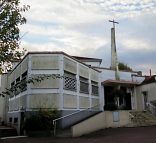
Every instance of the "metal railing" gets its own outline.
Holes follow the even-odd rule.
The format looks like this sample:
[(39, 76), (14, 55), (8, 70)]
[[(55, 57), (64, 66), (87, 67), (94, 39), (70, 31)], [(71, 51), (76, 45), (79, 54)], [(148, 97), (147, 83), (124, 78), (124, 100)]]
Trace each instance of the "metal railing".
[[(54, 133), (54, 137), (56, 135), (57, 123), (56, 125), (57, 121), (67, 118), (68, 118), (74, 115), (78, 114), (82, 112), (90, 110), (89, 111), (97, 111), (97, 109), (96, 107), (99, 107), (98, 110), (99, 111), (100, 111), (100, 104), (97, 105), (93, 106), (85, 109), (74, 112), (70, 114), (68, 114), (59, 118), (58, 118), (54, 120), (53, 119)], [(95, 109), (96, 109), (96, 110), (95, 110)]]
[(155, 107), (152, 103), (148, 102), (147, 104), (146, 102), (147, 108), (153, 115), (156, 115), (156, 105)]
[(133, 119), (136, 117), (131, 113), (129, 111), (129, 123), (127, 124), (132, 123), (133, 123)]

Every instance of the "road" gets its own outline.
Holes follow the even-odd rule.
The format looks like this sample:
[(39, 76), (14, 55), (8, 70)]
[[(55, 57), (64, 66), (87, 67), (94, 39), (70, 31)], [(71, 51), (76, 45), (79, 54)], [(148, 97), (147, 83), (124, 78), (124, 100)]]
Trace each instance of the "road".
[(156, 143), (156, 126), (152, 126), (150, 127), (146, 127), (128, 128), (113, 128), (105, 129), (82, 137), (76, 138), (61, 138), (43, 137), (34, 138), (30, 137), (14, 139), (9, 139), (1, 140), (0, 142), (3, 143)]

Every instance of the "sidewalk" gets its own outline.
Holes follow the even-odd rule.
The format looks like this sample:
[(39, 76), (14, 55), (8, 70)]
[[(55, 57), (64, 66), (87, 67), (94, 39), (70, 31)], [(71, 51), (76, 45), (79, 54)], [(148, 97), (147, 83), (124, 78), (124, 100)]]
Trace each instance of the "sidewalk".
[(3, 143), (105, 143), (103, 142), (108, 143), (156, 143), (156, 126), (152, 126), (150, 127), (146, 127), (128, 128), (116, 128), (112, 129), (112, 128), (107, 129), (96, 132), (93, 133), (82, 137), (76, 138), (56, 138), (48, 137), (30, 138), (32, 137), (25, 138), (9, 139), (1, 140), (0, 142)]

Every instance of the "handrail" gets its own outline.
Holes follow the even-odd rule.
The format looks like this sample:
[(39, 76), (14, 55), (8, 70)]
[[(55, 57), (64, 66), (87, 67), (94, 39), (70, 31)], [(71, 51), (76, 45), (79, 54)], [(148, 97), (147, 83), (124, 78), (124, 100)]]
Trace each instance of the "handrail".
[(150, 102), (146, 103), (147, 106), (149, 111), (153, 114), (156, 114), (156, 106), (155, 106), (151, 103)]
[(53, 120), (54, 130), (54, 137), (56, 134), (56, 123), (57, 121), (71, 116), (81, 112), (86, 111), (89, 109), (95, 108), (95, 107), (99, 106), (100, 108), (100, 104), (98, 104), (96, 105), (91, 107), (81, 110), (74, 112), (64, 116), (58, 118)]
[(136, 116), (132, 115), (129, 111), (129, 115), (133, 118)]
[(148, 105), (154, 108), (155, 110), (156, 108), (156, 106), (155, 106), (149, 102), (147, 103), (147, 107)]

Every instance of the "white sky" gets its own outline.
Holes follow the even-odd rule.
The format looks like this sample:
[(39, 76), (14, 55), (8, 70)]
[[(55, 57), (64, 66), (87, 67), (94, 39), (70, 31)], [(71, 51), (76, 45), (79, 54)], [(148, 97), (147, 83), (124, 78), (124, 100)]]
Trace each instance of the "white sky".
[(88, 0), (22, 0), (22, 4), (26, 4), (30, 5), (30, 10), (24, 14), (27, 19), (27, 24), (21, 27), (21, 35), (24, 35), (21, 42), (21, 47), (23, 47), (28, 51), (63, 51), (68, 54), (80, 56), (87, 56), (92, 57), (99, 58), (103, 59), (103, 66), (110, 67), (110, 51), (111, 47), (110, 38), (110, 30), (113, 25), (107, 21), (114, 19), (118, 21), (120, 25), (116, 25), (116, 38), (118, 57), (119, 61), (126, 63), (130, 66), (135, 70), (143, 70), (147, 74), (151, 68), (154, 75), (156, 72), (156, 45), (156, 39), (155, 41), (156, 33), (156, 0)]

